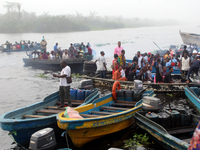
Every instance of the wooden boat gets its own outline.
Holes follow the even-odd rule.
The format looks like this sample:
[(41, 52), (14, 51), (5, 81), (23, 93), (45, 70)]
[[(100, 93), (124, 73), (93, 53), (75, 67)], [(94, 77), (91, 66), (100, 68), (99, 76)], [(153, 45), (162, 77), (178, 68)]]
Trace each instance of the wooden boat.
[[(132, 101), (127, 101), (126, 97), (125, 100), (114, 100), (112, 94), (103, 97), (96, 100), (90, 104), (80, 107), (74, 109), (84, 118), (82, 119), (70, 118), (66, 118), (63, 116), (64, 112), (58, 114), (57, 117), (57, 123), (59, 127), (60, 128), (66, 130), (69, 135), (70, 136), (73, 143), (76, 147), (80, 147), (87, 143), (91, 141), (112, 133), (119, 131), (126, 128), (130, 126), (135, 122), (134, 118), (135, 112), (139, 111), (140, 110), (142, 105), (140, 105), (136, 107), (134, 107), (136, 102)], [(154, 91), (146, 91), (143, 95), (155, 96), (154, 95)]]
[[(147, 132), (151, 135), (152, 139), (162, 147), (165, 149), (170, 150), (187, 150), (189, 146), (189, 142), (191, 141), (192, 132), (194, 132), (194, 131), (199, 119), (198, 116), (188, 114), (192, 117), (190, 118), (190, 123), (186, 122), (189, 120), (186, 121), (185, 126), (178, 127), (165, 129), (164, 127), (157, 123), (153, 120), (146, 117), (146, 113), (148, 112), (140, 111), (138, 112), (136, 112), (135, 116), (136, 122), (139, 127)], [(181, 122), (182, 125), (184, 114), (180, 114), (182, 115), (179, 123)], [(142, 104), (142, 100), (135, 104), (137, 106)], [(180, 140), (178, 136), (176, 136), (182, 134), (181, 138)], [(170, 121), (172, 121), (172, 119), (170, 116)], [(155, 116), (154, 113), (153, 116)], [(187, 136), (188, 134), (189, 138)], [(183, 135), (184, 133), (184, 137)]]
[[(34, 68), (45, 69), (50, 70), (54, 70), (59, 71), (63, 68), (60, 67), (60, 62), (65, 59), (46, 60), (36, 59), (23, 58), (24, 65), (27, 66), (32, 66)], [(66, 59), (67, 65), (69, 65), (71, 68), (71, 72), (74, 73), (78, 72), (82, 72), (83, 68), (83, 64), (86, 59), (82, 58), (73, 58), (71, 59)]]
[[(30, 139), (31, 135), (35, 132), (39, 130), (47, 127), (51, 127), (54, 128), (54, 132), (58, 134), (58, 136), (60, 136), (60, 132), (64, 132), (57, 127), (56, 114), (66, 109), (64, 108), (58, 108), (59, 104), (60, 104), (59, 99), (59, 92), (56, 92), (46, 97), (43, 101), (12, 111), (4, 114), (0, 116), (0, 120), (1, 128), (6, 131), (13, 132), (13, 134), (12, 135), (16, 142), (26, 147), (28, 146)], [(95, 99), (99, 97), (99, 93), (97, 89), (95, 89), (90, 92), (88, 89), (85, 100), (79, 100), (73, 99), (72, 102), (72, 106), (75, 107), (81, 105), (85, 105), (92, 102)], [(71, 94), (71, 96), (75, 94), (72, 89)], [(69, 102), (65, 102), (66, 106)]]
[(188, 45), (191, 44), (197, 44), (198, 47), (200, 47), (200, 34), (196, 34), (190, 33), (182, 32), (179, 30), (180, 35), (182, 39), (183, 43)]
[(200, 97), (200, 89), (197, 87), (185, 87), (185, 94), (193, 105), (193, 107), (194, 105), (199, 113), (200, 113), (200, 100), (199, 95)]
[[(148, 88), (148, 90), (154, 90), (156, 92), (165, 92), (169, 93), (180, 92), (184, 92), (185, 90), (184, 88), (189, 85), (193, 85), (193, 83), (188, 83), (190, 84), (184, 83), (153, 83), (143, 82), (143, 84), (144, 88)], [(97, 88), (101, 88), (112, 89), (112, 86), (113, 84), (116, 80), (100, 78), (96, 77), (83, 76), (83, 78), (90, 79), (94, 80), (93, 81), (93, 86)], [(121, 85), (122, 89), (133, 89), (134, 87), (134, 82), (130, 81), (119, 81)]]

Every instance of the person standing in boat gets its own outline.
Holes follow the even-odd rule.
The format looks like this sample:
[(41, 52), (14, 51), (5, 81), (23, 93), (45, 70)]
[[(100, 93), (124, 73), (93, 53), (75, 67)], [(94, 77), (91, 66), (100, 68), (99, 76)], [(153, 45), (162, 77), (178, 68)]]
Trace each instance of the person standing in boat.
[(43, 36), (41, 43), (40, 41), (41, 49), (42, 51), (46, 51), (47, 42), (46, 41)]
[(92, 55), (92, 49), (87, 45), (86, 47), (88, 52), (87, 55)]
[(65, 96), (68, 101), (68, 106), (72, 107), (70, 106), (72, 106), (71, 102), (70, 89), (71, 83), (69, 83), (67, 82), (67, 78), (65, 77), (71, 77), (71, 68), (67, 65), (66, 61), (62, 61), (61, 64), (60, 64), (63, 69), (62, 68), (61, 75), (53, 74), (53, 77), (57, 77), (60, 78), (59, 94), (60, 98), (61, 105), (58, 107), (64, 107), (64, 97), (65, 99)]
[(117, 54), (118, 56), (121, 55), (121, 51), (123, 50), (123, 47), (121, 47), (121, 43), (122, 42), (118, 41), (118, 48), (117, 46), (114, 50), (114, 54)]
[(112, 64), (113, 68), (111, 69), (113, 69), (112, 74), (113, 75), (116, 70), (117, 72), (119, 64), (118, 63), (118, 55), (116, 54), (114, 54), (114, 61), (113, 59)]
[(126, 65), (125, 52), (125, 50), (122, 50), (121, 53), (122, 54), (118, 56), (118, 60), (120, 66), (121, 64), (124, 68)]
[(83, 43), (83, 41), (79, 47), (79, 50), (83, 50), (85, 53), (85, 45)]
[(160, 59), (157, 59), (156, 73), (156, 83), (159, 83), (163, 82), (163, 71)]
[(174, 83), (174, 81), (172, 81), (172, 77), (171, 74), (174, 70), (173, 67), (170, 66), (169, 68), (169, 72), (165, 75), (164, 82), (165, 83)]
[(73, 58), (74, 56), (74, 48), (72, 43), (71, 43), (69, 48), (69, 52), (68, 50), (69, 54), (68, 52), (69, 58)]
[(95, 61), (95, 64), (98, 60), (99, 62), (99, 66), (100, 74), (100, 78), (106, 78), (106, 73), (107, 69), (106, 64), (106, 60), (104, 56), (105, 55), (104, 51), (102, 51), (100, 52), (101, 56)]
[(143, 69), (143, 63), (145, 63), (144, 59), (141, 55), (139, 50), (137, 53), (137, 56), (134, 57), (132, 63), (133, 61), (135, 65), (139, 65), (139, 71), (142, 67)]
[(196, 74), (196, 76), (198, 76), (198, 72), (200, 64), (200, 61), (198, 60), (199, 56), (196, 56), (192, 63), (192, 64), (189, 69), (187, 79), (187, 83), (189, 83), (189, 79), (190, 75), (192, 72), (193, 70)]
[(181, 67), (181, 71), (180, 71), (184, 79), (186, 79), (186, 77), (188, 73), (188, 71), (191, 65), (191, 60), (188, 56), (188, 52), (185, 51), (184, 56), (185, 57), (182, 57), (180, 62), (181, 64), (180, 63)]
[(56, 43), (54, 47), (54, 53), (57, 54), (58, 50), (58, 43)]

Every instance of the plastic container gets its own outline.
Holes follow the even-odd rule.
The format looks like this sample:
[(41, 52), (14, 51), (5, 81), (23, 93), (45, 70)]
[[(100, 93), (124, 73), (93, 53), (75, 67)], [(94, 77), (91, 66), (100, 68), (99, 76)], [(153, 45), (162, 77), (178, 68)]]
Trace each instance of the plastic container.
[(94, 91), (91, 90), (85, 90), (85, 99)]
[(85, 100), (85, 90), (82, 90), (78, 89), (77, 92), (77, 100)]
[(121, 100), (124, 101), (125, 100), (124, 96), (125, 98), (125, 90), (118, 90), (116, 91), (117, 99), (117, 100)]
[(70, 89), (71, 100), (76, 100), (77, 98), (77, 89)]
[(170, 120), (170, 115), (164, 112), (159, 112), (161, 113), (157, 113), (159, 120), (159, 124), (165, 128), (165, 129), (169, 129), (170, 127), (170, 122), (171, 118)]
[(152, 112), (153, 113), (150, 112), (148, 113), (146, 113), (145, 116), (149, 119), (157, 123), (159, 123), (159, 120), (158, 115)]
[(170, 115), (171, 119), (171, 128), (181, 127), (179, 126), (181, 126), (180, 119), (180, 113), (176, 110), (166, 110), (166, 113)]
[(181, 127), (188, 126), (190, 126), (192, 122), (192, 118), (190, 114), (184, 109), (186, 108), (181, 107), (177, 107), (176, 109), (180, 114), (180, 119)]
[(125, 99), (125, 101), (133, 101), (134, 93), (134, 91), (130, 90), (125, 90), (125, 95), (124, 93)]

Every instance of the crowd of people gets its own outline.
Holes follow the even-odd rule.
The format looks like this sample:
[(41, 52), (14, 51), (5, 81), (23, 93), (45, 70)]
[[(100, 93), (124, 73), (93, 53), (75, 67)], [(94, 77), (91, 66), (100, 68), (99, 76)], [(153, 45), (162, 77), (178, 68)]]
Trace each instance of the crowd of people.
[(62, 49), (58, 47), (58, 43), (57, 42), (53, 48), (53, 49), (50, 53), (46, 51), (47, 49), (47, 42), (44, 37), (43, 37), (40, 43), (41, 48), (41, 52), (40, 52), (36, 50), (30, 53), (26, 52), (29, 57), (29, 58), (40, 59), (50, 59), (48, 60), (61, 59), (78, 58), (83, 58), (84, 55), (92, 55), (92, 50), (89, 43), (85, 46), (82, 41), (81, 45), (77, 43), (75, 48), (71, 42), (69, 49), (60, 50)]
[(24, 39), (23, 41), (17, 42), (17, 41), (13, 44), (7, 41), (6, 42), (4, 45), (6, 45), (6, 50), (16, 50), (25, 49), (29, 49), (35, 47), (37, 47), (41, 44), (33, 41), (31, 42), (30, 40), (26, 42)]
[[(115, 80), (129, 81), (133, 81), (136, 79), (143, 81), (158, 83), (173, 83), (171, 75), (175, 68), (176, 69), (180, 69), (180, 73), (182, 74), (183, 79), (187, 80), (188, 83), (189, 81), (189, 77), (192, 72), (196, 73), (197, 76), (200, 64), (200, 51), (198, 54), (198, 47), (191, 46), (191, 44), (187, 47), (185, 44), (184, 49), (182, 49), (175, 53), (175, 51), (171, 49), (164, 54), (164, 56), (160, 56), (160, 54), (158, 53), (154, 55), (151, 52), (142, 54), (138, 51), (135, 57), (134, 56), (132, 62), (126, 62), (125, 53), (125, 51), (121, 45), (121, 44), (120, 40), (117, 47), (114, 50), (114, 59), (111, 66), (112, 70), (112, 79)], [(104, 56), (106, 54), (102, 51), (100, 52), (101, 56), (95, 62), (99, 61), (100, 78), (106, 78), (106, 70), (107, 72), (106, 60)], [(153, 69), (154, 68), (156, 69), (156, 73), (154, 74), (151, 73)], [(169, 71), (167, 72), (167, 68), (169, 68)]]

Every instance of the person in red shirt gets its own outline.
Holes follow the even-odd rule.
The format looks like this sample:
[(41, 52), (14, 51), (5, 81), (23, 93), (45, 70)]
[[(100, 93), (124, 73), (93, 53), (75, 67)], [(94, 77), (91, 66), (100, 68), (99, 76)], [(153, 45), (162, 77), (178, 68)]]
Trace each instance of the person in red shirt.
[(92, 55), (92, 50), (87, 44), (86, 48), (88, 49), (88, 54), (87, 52), (88, 55)]

